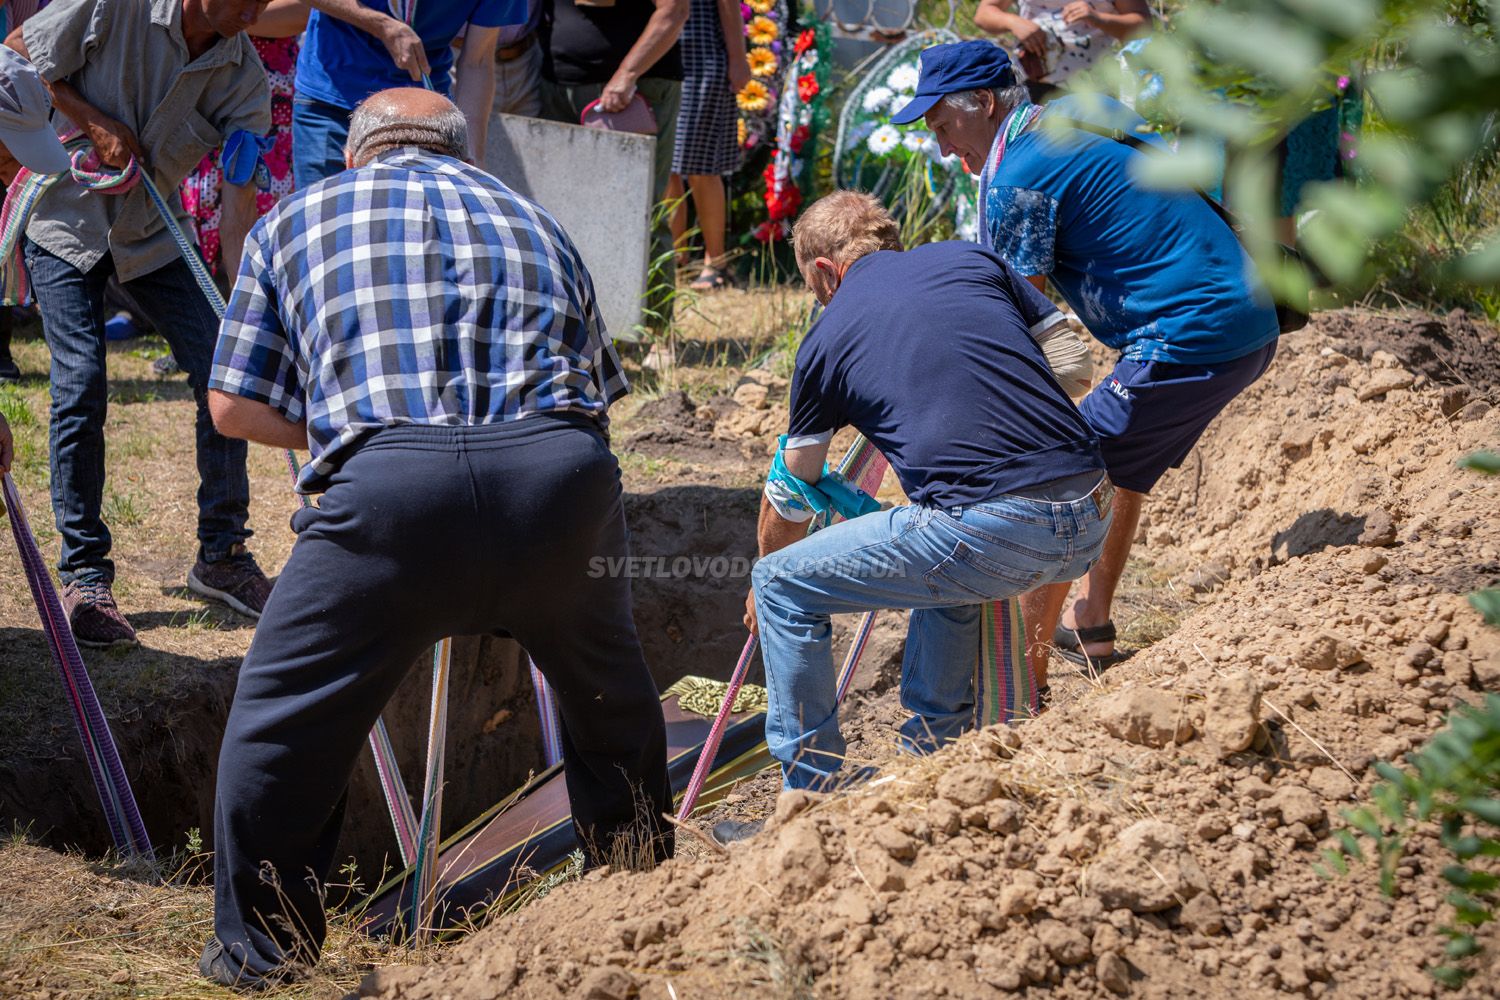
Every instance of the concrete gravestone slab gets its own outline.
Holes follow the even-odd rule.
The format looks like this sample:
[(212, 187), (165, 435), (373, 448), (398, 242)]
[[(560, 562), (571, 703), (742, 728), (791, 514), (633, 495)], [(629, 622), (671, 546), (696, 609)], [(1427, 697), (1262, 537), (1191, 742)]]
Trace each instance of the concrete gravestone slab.
[(606, 324), (615, 340), (637, 341), (650, 256), (654, 138), (503, 114), (492, 118), (484, 167), (519, 193), (539, 203), (555, 217), (576, 244), (591, 275)]

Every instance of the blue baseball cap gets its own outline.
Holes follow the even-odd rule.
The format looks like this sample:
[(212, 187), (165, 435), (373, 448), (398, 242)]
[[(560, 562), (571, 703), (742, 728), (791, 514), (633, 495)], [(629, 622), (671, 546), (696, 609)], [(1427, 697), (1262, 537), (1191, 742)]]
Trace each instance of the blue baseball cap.
[(922, 117), (931, 107), (948, 94), (972, 90), (1013, 86), (1015, 82), (1014, 68), (1006, 51), (1000, 46), (985, 40), (972, 40), (932, 46), (922, 51), (919, 59), (920, 75), (914, 98), (891, 117), (894, 124), (909, 124)]

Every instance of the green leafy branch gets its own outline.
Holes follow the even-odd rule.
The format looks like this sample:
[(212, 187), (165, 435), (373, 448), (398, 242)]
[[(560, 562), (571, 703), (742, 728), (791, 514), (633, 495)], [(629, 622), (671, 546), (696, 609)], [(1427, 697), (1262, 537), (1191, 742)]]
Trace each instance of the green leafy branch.
[(1361, 839), (1370, 843), (1379, 866), (1382, 892), (1395, 895), (1397, 869), (1413, 829), (1418, 823), (1437, 822), (1440, 842), (1456, 861), (1442, 869), (1442, 878), (1452, 887), (1446, 899), (1453, 910), (1452, 921), (1439, 929), (1446, 939), (1445, 962), (1428, 972), (1445, 986), (1456, 987), (1475, 974), (1474, 960), (1481, 950), (1475, 931), (1494, 919), (1500, 877), (1473, 864), (1478, 859), (1500, 857), (1500, 696), (1489, 694), (1481, 706), (1462, 706), (1450, 716), (1449, 725), (1410, 759), (1411, 768), (1404, 770), (1384, 761), (1375, 766), (1384, 781), (1372, 790), (1373, 805), (1345, 812), (1350, 828), (1338, 831), (1339, 847), (1324, 850), (1324, 872), (1348, 873), (1348, 858), (1362, 863), (1367, 857)]

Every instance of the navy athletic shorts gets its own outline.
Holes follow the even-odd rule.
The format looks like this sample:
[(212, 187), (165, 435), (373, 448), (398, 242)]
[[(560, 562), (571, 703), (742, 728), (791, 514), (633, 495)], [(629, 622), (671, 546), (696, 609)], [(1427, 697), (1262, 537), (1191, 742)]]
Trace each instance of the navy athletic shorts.
[(1275, 355), (1276, 340), (1248, 355), (1226, 362), (1203, 365), (1121, 359), (1110, 374), (1081, 401), (1078, 408), (1098, 436), (1108, 474), (1116, 487), (1147, 494), (1168, 469), (1180, 466), (1209, 424), (1232, 400), (1266, 371)]

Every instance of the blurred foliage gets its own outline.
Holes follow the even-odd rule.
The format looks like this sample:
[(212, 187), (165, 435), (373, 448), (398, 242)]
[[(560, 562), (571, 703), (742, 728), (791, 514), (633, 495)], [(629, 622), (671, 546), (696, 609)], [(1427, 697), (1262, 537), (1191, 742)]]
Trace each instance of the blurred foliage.
[(1500, 696), (1489, 694), (1480, 706), (1463, 705), (1451, 715), (1448, 726), (1410, 758), (1410, 767), (1404, 770), (1384, 761), (1375, 766), (1384, 780), (1371, 791), (1372, 804), (1345, 813), (1351, 828), (1339, 831), (1340, 847), (1324, 850), (1325, 871), (1346, 874), (1349, 860), (1364, 861), (1364, 842), (1373, 846), (1379, 866), (1383, 891), (1390, 896), (1397, 891), (1397, 873), (1415, 823), (1437, 822), (1440, 843), (1455, 859), (1440, 874), (1452, 888), (1446, 900), (1454, 912), (1452, 922), (1438, 928), (1445, 941), (1443, 962), (1428, 972), (1445, 986), (1458, 987), (1476, 973), (1482, 949), (1474, 931), (1494, 919), (1500, 881), (1487, 859), (1500, 858), (1500, 738)]
[[(1248, 244), (1262, 263), (1275, 270), (1274, 236), (1279, 207), (1277, 144), (1299, 121), (1333, 103), (1342, 78), (1353, 78), (1365, 93), (1369, 111), (1351, 177), (1309, 184), (1303, 193), (1301, 243), (1313, 264), (1332, 286), (1344, 291), (1363, 291), (1394, 270), (1421, 275), (1423, 281), (1482, 290), (1500, 278), (1500, 242), (1495, 227), (1500, 197), (1495, 194), (1496, 111), (1500, 106), (1500, 0), (1202, 0), (1164, 6), (1168, 21), (1135, 56), (1135, 63), (1155, 78), (1108, 66), (1099, 81), (1106, 91), (1119, 87), (1136, 97), (1139, 111), (1180, 137), (1179, 156), (1149, 160), (1144, 171), (1153, 182), (1176, 187), (1213, 187), (1223, 162)], [(1300, 277), (1285, 271), (1275, 279), (1279, 292), (1289, 293)], [(1431, 234), (1408, 230), (1409, 220), (1419, 221)]]

